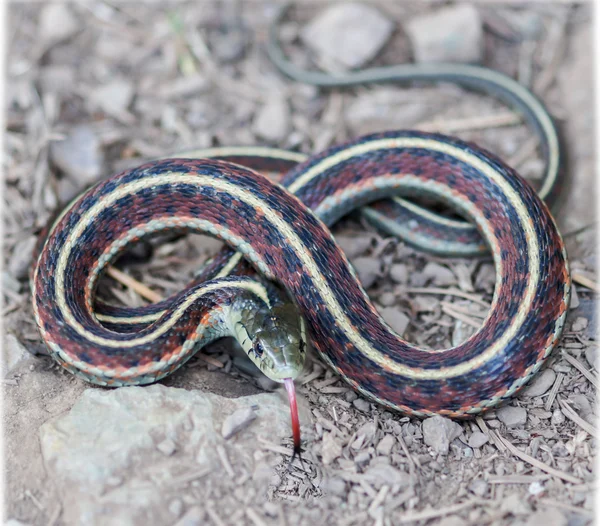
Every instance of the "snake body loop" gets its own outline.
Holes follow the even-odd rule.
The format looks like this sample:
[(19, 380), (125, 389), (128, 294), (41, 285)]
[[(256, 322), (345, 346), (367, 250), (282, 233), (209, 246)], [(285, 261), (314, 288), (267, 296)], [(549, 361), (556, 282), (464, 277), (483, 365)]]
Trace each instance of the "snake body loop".
[[(386, 407), (419, 416), (442, 414), (460, 418), (477, 414), (515, 394), (543, 364), (561, 336), (570, 296), (570, 277), (563, 243), (548, 209), (525, 181), (493, 156), (463, 142), (434, 134), (398, 131), (371, 135), (330, 149), (302, 163), (284, 177), (283, 184), (295, 194), (242, 166), (214, 160), (169, 159), (150, 163), (107, 179), (75, 201), (54, 225), (38, 259), (32, 280), (34, 314), (44, 340), (58, 362), (89, 380), (109, 385), (142, 384), (158, 380), (184, 364), (215, 330), (220, 316), (214, 294), (222, 293), (227, 304), (230, 290), (236, 288), (259, 297), (263, 293), (247, 278), (233, 277), (191, 286), (163, 304), (139, 331), (118, 333), (98, 322), (93, 309), (94, 290), (99, 273), (128, 243), (152, 232), (172, 229), (202, 232), (218, 237), (244, 257), (262, 275), (286, 288), (306, 322), (314, 349), (357, 391)], [(429, 195), (446, 202), (475, 223), (493, 253), (497, 280), (491, 309), (480, 330), (462, 345), (439, 352), (416, 348), (395, 334), (378, 314), (324, 223), (331, 224), (353, 209), (391, 195)], [(222, 264), (219, 274), (230, 274), (241, 260), (237, 255)]]

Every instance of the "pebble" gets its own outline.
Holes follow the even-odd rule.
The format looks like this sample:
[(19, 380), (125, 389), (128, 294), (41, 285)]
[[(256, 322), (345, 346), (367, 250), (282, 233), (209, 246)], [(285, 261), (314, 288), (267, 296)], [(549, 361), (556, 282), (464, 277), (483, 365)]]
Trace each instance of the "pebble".
[(394, 28), (393, 22), (374, 7), (366, 4), (354, 3), (339, 3), (324, 10), (302, 29), (301, 36), (303, 42), (319, 56), (319, 62), (325, 67), (335, 71), (359, 68), (375, 57), (389, 39)]
[(508, 496), (504, 499), (500, 505), (500, 510), (506, 513), (510, 513), (514, 515), (521, 515), (528, 514), (531, 509), (526, 500), (522, 498), (522, 496), (517, 493), (515, 493)]
[(104, 159), (100, 141), (91, 127), (84, 124), (74, 127), (65, 140), (52, 142), (50, 148), (50, 155), (54, 164), (82, 188), (88, 186), (95, 181), (100, 175)]
[(573, 323), (572, 322), (571, 330), (575, 332), (579, 332), (587, 328), (589, 322), (587, 318), (581, 317), (577, 317)]
[(401, 471), (394, 467), (388, 464), (375, 464), (368, 468), (363, 475), (364, 480), (378, 490), (384, 485), (389, 485), (393, 486), (397, 484), (400, 487), (404, 487), (409, 485), (411, 481), (411, 477), (408, 473)]
[(481, 432), (477, 431), (471, 434), (468, 441), (468, 445), (473, 448), (479, 448), (489, 441), (489, 437), (485, 434)]
[(477, 479), (469, 484), (468, 489), (477, 496), (482, 497), (487, 493), (488, 489), (488, 483), (482, 479)]
[(523, 396), (528, 397), (533, 397), (540, 396), (546, 393), (552, 386), (554, 382), (556, 377), (556, 373), (552, 369), (546, 368), (548, 369), (543, 370), (540, 374), (536, 376), (528, 388), (523, 391)]
[(231, 437), (249, 425), (257, 417), (256, 413), (252, 407), (244, 407), (239, 409), (225, 419), (223, 423), (221, 433), (224, 438), (227, 439)]
[(424, 268), (422, 273), (427, 279), (431, 279), (434, 284), (440, 286), (448, 286), (456, 284), (457, 280), (453, 272), (449, 268), (434, 262), (428, 262)]
[(553, 411), (551, 419), (551, 423), (556, 426), (560, 426), (561, 425), (565, 422), (566, 418), (560, 409), (559, 410), (558, 408)]
[(569, 307), (571, 311), (579, 307), (580, 302), (577, 291), (577, 287), (573, 284), (572, 283), (571, 291), (571, 295)]
[(390, 292), (385, 292), (379, 296), (378, 301), (379, 304), (384, 307), (388, 307), (394, 305), (396, 302), (396, 297), (394, 293)]
[(393, 264), (390, 269), (390, 277), (395, 283), (404, 284), (408, 281), (408, 269), (406, 264), (398, 263), (400, 264)]
[(335, 238), (336, 242), (348, 258), (353, 259), (365, 253), (372, 245), (372, 236), (357, 236), (337, 235)]
[(170, 456), (174, 454), (177, 449), (176, 445), (173, 440), (169, 439), (165, 439), (165, 440), (161, 442), (156, 446), (158, 450), (162, 453), (167, 456)]
[(410, 319), (401, 311), (396, 307), (386, 307), (379, 310), (381, 315), (385, 321), (399, 336), (403, 336), (406, 329), (410, 322)]
[(330, 493), (342, 497), (346, 494), (346, 484), (344, 480), (339, 477), (327, 477), (323, 483), (323, 488), (326, 493)]
[(447, 455), (449, 451), (450, 442), (462, 434), (463, 430), (461, 426), (455, 422), (447, 418), (438, 415), (424, 420), (422, 424), (423, 439), (426, 444), (434, 449), (437, 454)]
[(280, 143), (286, 139), (291, 129), (291, 120), (289, 107), (285, 99), (279, 96), (273, 96), (268, 99), (265, 105), (261, 107), (255, 116), (253, 123), (253, 132), (260, 138), (272, 143)]
[(171, 514), (172, 514), (176, 517), (179, 517), (183, 511), (183, 502), (179, 499), (174, 499), (169, 503), (168, 508)]
[(1, 364), (3, 375), (5, 375), (15, 368), (20, 362), (30, 357), (31, 355), (23, 344), (11, 333), (7, 333), (4, 337), (3, 345), (2, 360)]
[(509, 427), (514, 427), (526, 424), (527, 417), (527, 413), (525, 409), (521, 407), (513, 406), (504, 406), (497, 409), (497, 416), (499, 420)]
[(352, 402), (355, 408), (356, 408), (361, 411), (367, 413), (371, 411), (370, 403), (366, 400), (360, 397), (358, 398)]
[(36, 236), (30, 236), (17, 242), (14, 248), (8, 264), (8, 272), (18, 280), (27, 279), (32, 260), (32, 253), (37, 241)]
[(243, 57), (245, 50), (249, 43), (249, 39), (250, 35), (248, 29), (239, 24), (234, 26), (218, 28), (217, 30), (209, 32), (208, 37), (210, 47), (213, 54), (218, 61), (222, 63), (229, 63), (237, 61)]
[(460, 4), (455, 6), (440, 9), (433, 13), (415, 17), (406, 25), (406, 31), (411, 41), (416, 62), (420, 63), (445, 62), (477, 63), (482, 60), (483, 36), (482, 21), (476, 8), (467, 4)]
[(585, 357), (587, 361), (590, 366), (596, 369), (598, 369), (599, 358), (598, 347), (594, 346), (591, 346), (585, 350)]
[(135, 92), (133, 84), (129, 81), (125, 79), (115, 79), (108, 83), (101, 85), (94, 89), (90, 95), (91, 100), (97, 104), (105, 113), (119, 118), (123, 117), (132, 101)]
[(363, 288), (367, 289), (370, 288), (381, 274), (381, 264), (378, 259), (371, 257), (356, 257), (352, 262)]
[(376, 447), (376, 451), (381, 454), (387, 456), (390, 454), (395, 443), (395, 438), (391, 435), (385, 435), (380, 441)]
[(571, 406), (575, 408), (580, 416), (584, 418), (592, 412), (592, 408), (588, 397), (583, 394), (574, 394), (569, 396), (568, 400)]
[(321, 452), (323, 463), (326, 465), (330, 464), (342, 454), (342, 448), (341, 444), (337, 441), (332, 433), (326, 432), (323, 436), (321, 447)]
[(48, 4), (41, 9), (39, 25), (39, 36), (42, 41), (53, 43), (64, 40), (80, 30), (80, 24), (66, 3), (55, 3), (53, 2)]

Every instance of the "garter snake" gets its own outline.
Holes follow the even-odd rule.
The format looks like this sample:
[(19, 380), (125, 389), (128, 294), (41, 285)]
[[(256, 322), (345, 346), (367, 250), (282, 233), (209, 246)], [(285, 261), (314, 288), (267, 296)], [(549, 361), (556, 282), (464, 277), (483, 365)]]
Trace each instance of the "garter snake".
[[(324, 151), (291, 170), (281, 183), (296, 195), (249, 169), (223, 161), (174, 158), (155, 161), (104, 180), (72, 203), (52, 228), (37, 261), (32, 279), (33, 306), (37, 324), (52, 356), (69, 371), (101, 385), (149, 384), (171, 373), (189, 359), (198, 348), (223, 335), (233, 334), (257, 365), (276, 380), (289, 382), (299, 373), (304, 355), (303, 327), (287, 309), (256, 315), (271, 304), (267, 289), (246, 277), (226, 277), (192, 285), (165, 301), (156, 320), (133, 332), (116, 332), (98, 322), (93, 309), (94, 290), (101, 270), (129, 243), (152, 232), (174, 229), (207, 233), (217, 237), (244, 256), (260, 274), (286, 288), (306, 323), (312, 345), (329, 365), (357, 391), (385, 407), (418, 416), (441, 414), (459, 418), (475, 415), (514, 395), (539, 369), (557, 343), (564, 324), (570, 296), (570, 279), (564, 245), (549, 211), (530, 186), (497, 158), (462, 141), (434, 134), (398, 131), (371, 135)], [(327, 228), (352, 209), (381, 198), (395, 195), (431, 195), (448, 203), (476, 223), (492, 251), (497, 279), (490, 311), (480, 330), (463, 344), (440, 352), (415, 348), (393, 332), (377, 312)], [(231, 272), (240, 258), (224, 265)]]

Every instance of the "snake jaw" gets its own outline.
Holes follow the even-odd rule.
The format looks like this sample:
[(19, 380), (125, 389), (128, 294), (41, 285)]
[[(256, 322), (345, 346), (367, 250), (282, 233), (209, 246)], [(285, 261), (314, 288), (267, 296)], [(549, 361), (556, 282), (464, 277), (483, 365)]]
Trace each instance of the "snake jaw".
[(300, 453), (301, 449), (301, 437), (300, 426), (294, 380), (291, 378), (285, 378), (283, 382), (287, 392), (289, 401), (291, 418), (294, 447), (294, 455)]

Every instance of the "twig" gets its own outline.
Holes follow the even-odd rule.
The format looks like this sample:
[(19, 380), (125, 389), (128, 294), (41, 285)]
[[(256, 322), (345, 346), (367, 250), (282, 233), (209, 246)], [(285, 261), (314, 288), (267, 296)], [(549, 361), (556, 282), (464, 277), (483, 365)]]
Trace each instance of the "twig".
[(551, 477), (548, 475), (533, 476), (529, 475), (508, 475), (504, 476), (493, 476), (488, 479), (489, 484), (529, 484), (533, 482), (546, 480)]
[(142, 297), (154, 303), (162, 301), (164, 298), (159, 294), (153, 291), (146, 286), (130, 276), (110, 265), (107, 269), (107, 274), (114, 279), (123, 285), (130, 288)]
[(524, 461), (550, 474), (568, 482), (576, 484), (581, 484), (581, 480), (568, 474), (551, 467), (546, 464), (523, 452), (516, 447), (499, 433), (498, 432), (498, 437), (512, 454)]
[(572, 281), (581, 285), (596, 292), (600, 293), (600, 284), (585, 276), (577, 272), (572, 272), (571, 277)]
[(502, 452), (506, 451), (506, 447), (504, 445), (499, 439), (493, 430), (490, 430), (485, 423), (482, 417), (476, 417), (476, 422), (483, 433), (489, 436), (492, 441), (498, 450)]
[(504, 111), (494, 114), (467, 118), (443, 120), (444, 119), (437, 119), (420, 123), (415, 126), (415, 128), (422, 131), (452, 133), (460, 131), (475, 130), (517, 125), (521, 123), (522, 119), (520, 115), (511, 111)]
[(481, 321), (476, 320), (467, 315), (462, 313), (458, 311), (453, 307), (447, 303), (442, 305), (442, 312), (462, 321), (467, 324), (477, 329), (481, 328)]
[(223, 466), (232, 479), (235, 475), (233, 468), (227, 456), (227, 453), (222, 445), (217, 445), (216, 450)]
[(419, 512), (408, 513), (399, 518), (398, 525), (421, 520), (427, 520), (458, 512), (459, 511), (472, 506), (479, 504), (481, 501), (473, 499), (457, 504), (434, 510), (427, 510)]
[(580, 371), (597, 389), (600, 389), (600, 382), (597, 375), (588, 370), (581, 362), (564, 351), (561, 352), (562, 357), (570, 363), (574, 367)]
[(59, 503), (50, 517), (48, 521), (47, 526), (54, 526), (58, 520), (61, 514), (62, 510), (62, 505)]
[(201, 352), (197, 352), (195, 356), (196, 356), (205, 362), (209, 364), (218, 368), (223, 368), (224, 364), (218, 360), (212, 357)]
[(458, 289), (452, 288), (448, 289), (431, 287), (431, 288), (410, 287), (403, 290), (407, 293), (420, 294), (425, 294), (448, 295), (464, 298), (487, 308), (491, 306), (489, 303), (483, 300), (472, 294), (467, 293)]
[(565, 374), (561, 372), (559, 372), (556, 377), (555, 381), (552, 387), (547, 400), (544, 407), (546, 411), (550, 411), (556, 397)]
[(454, 310), (456, 312), (464, 314), (468, 316), (483, 320), (486, 316), (486, 313), (481, 313), (473, 312), (466, 307), (462, 307), (453, 303), (445, 301), (441, 301), (440, 303), (442, 307), (447, 306)]
[(598, 433), (593, 426), (579, 416), (567, 402), (559, 399), (559, 403), (562, 408), (562, 413), (569, 419), (574, 422), (578, 425), (585, 431), (592, 436), (596, 438), (598, 437)]
[(257, 526), (266, 526), (266, 523), (264, 521), (253, 508), (249, 507), (245, 510), (248, 518)]

